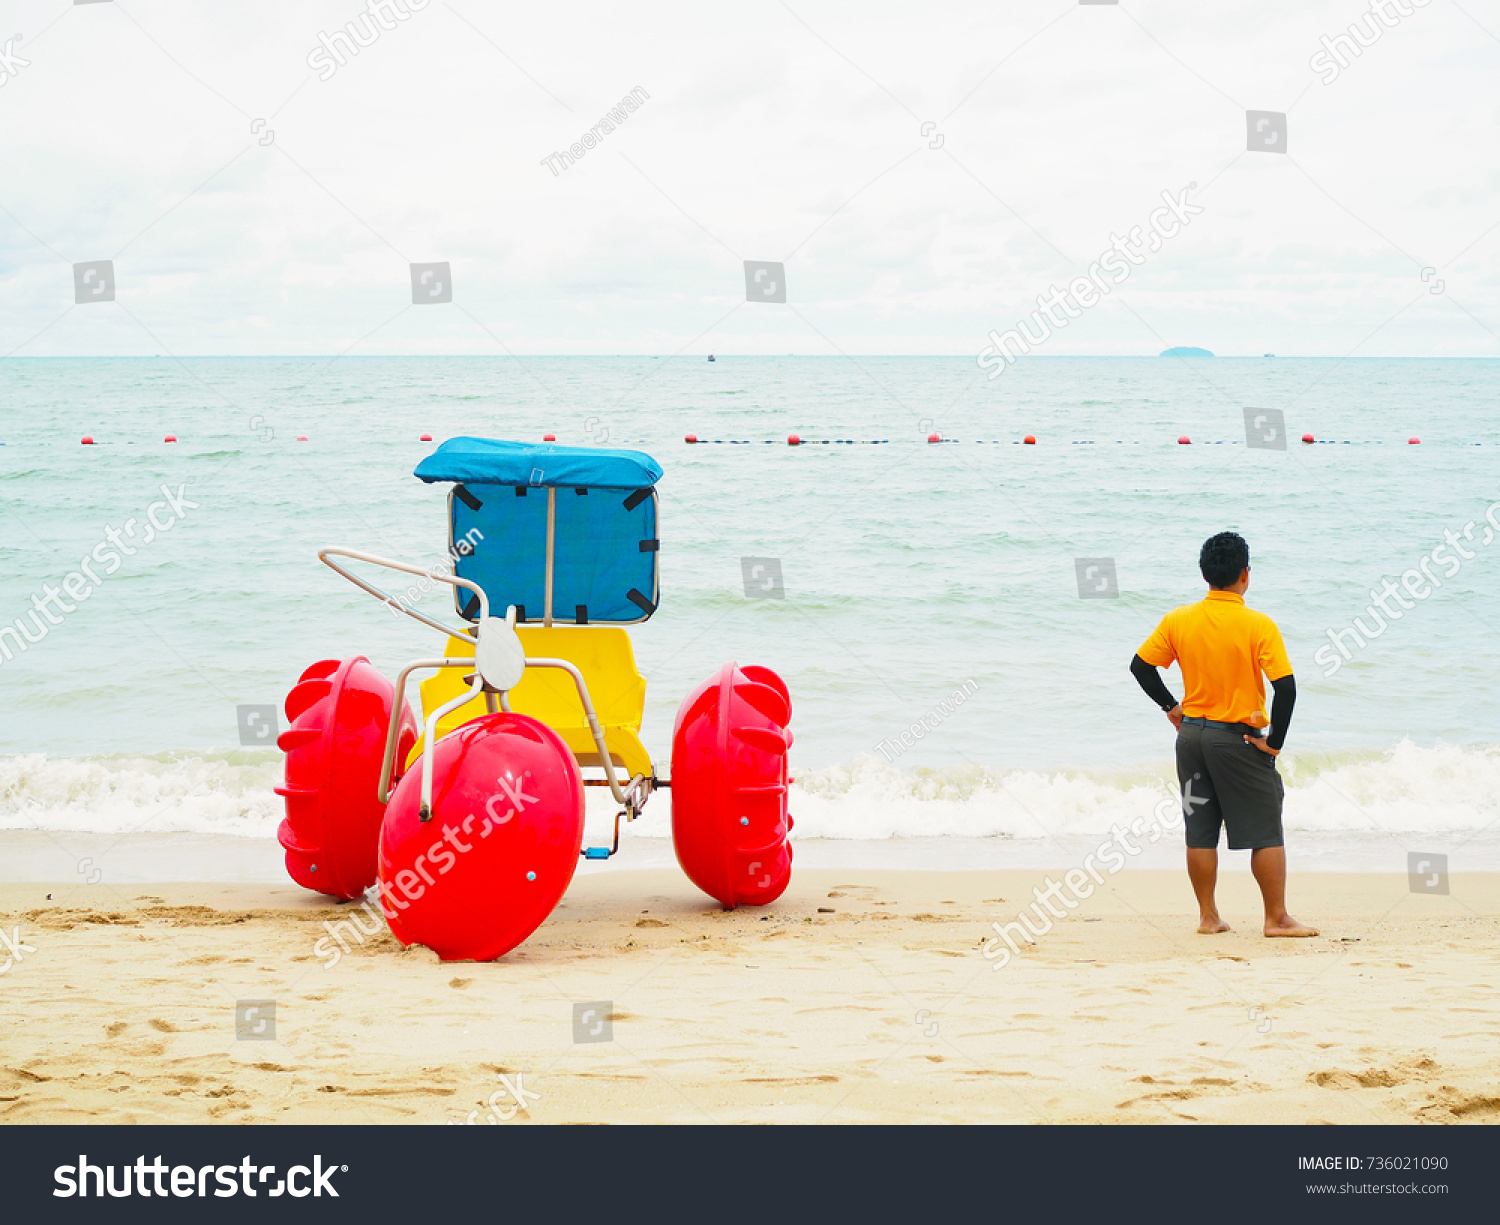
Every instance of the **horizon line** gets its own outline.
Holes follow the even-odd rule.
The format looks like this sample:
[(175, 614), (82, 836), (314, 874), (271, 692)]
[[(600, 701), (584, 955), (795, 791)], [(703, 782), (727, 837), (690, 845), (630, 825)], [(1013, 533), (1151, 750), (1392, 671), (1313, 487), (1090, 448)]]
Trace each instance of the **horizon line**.
[[(0, 361), (95, 360), (192, 360), (249, 359), (351, 361), (362, 360), (481, 358), (502, 361), (520, 358), (601, 359), (706, 360), (706, 356), (744, 360), (787, 358), (839, 360), (879, 358), (894, 359), (972, 359), (972, 354), (909, 353), (798, 354), (728, 353), (713, 352), (709, 354), (601, 353), (412, 353), (366, 354), (308, 353), (98, 354), (0, 355)], [(1324, 360), (1347, 361), (1429, 360), (1434, 361), (1500, 360), (1500, 355), (1371, 355), (1243, 353), (1219, 353), (1177, 354), (1164, 353), (1096, 354), (1027, 354), (1016, 361), (1043, 360), (1158, 360), (1168, 357), (1222, 360)]]

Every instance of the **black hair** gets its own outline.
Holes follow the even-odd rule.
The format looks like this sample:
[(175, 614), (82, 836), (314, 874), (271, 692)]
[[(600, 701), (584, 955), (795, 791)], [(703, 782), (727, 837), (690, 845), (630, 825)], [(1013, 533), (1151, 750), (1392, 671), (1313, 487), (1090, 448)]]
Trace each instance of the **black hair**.
[(1233, 585), (1249, 565), (1249, 551), (1247, 542), (1238, 533), (1226, 531), (1209, 538), (1202, 546), (1199, 559), (1200, 571), (1206, 582), (1215, 589), (1223, 589)]

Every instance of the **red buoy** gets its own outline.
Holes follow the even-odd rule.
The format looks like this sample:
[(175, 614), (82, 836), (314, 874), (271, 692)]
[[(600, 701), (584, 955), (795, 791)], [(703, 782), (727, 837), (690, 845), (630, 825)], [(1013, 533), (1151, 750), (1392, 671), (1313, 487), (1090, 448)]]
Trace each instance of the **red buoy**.
[(1420, 444), (1420, 438), (1413, 436), (1408, 439), (1408, 445), (1416, 445)]
[(1312, 444), (1316, 442), (1314, 435), (1310, 433), (1305, 433), (1302, 437), (1301, 441), (1306, 444)]
[(1182, 435), (1177, 439), (1178, 445), (1190, 445), (1191, 441), (1190, 437), (1186, 435)]
[(296, 440), (300, 442), (305, 442), (309, 441), (308, 437), (304, 435), (299, 435)]
[(164, 443), (175, 443), (178, 441), (176, 435), (172, 434), (167, 434), (164, 439)]
[(1037, 441), (1035, 435), (1028, 434), (1023, 439), (1023, 443), (1027, 445), (1035, 445)]
[[(566, 891), (579, 861), (584, 825), (584, 787), (575, 758), (559, 734), (529, 716), (503, 712), (473, 720), (441, 739), (412, 765), (391, 798), (379, 836), (379, 901), (393, 934), (404, 946), (420, 942), (446, 960), (493, 960), (520, 944), (546, 919)], [(425, 822), (420, 815), (422, 773), (434, 767), (433, 811)]]
[(801, 438), (795, 433), (789, 435), (787, 439), (788, 445), (792, 446), (801, 445)]
[(685, 437), (685, 442), (689, 444), (694, 444), (698, 442), (697, 435), (689, 433)]
[(93, 437), (89, 435), (84, 435), (81, 440), (81, 445), (94, 445), (94, 441)]
[[(386, 736), (392, 717), (395, 687), (363, 657), (357, 656), (344, 661), (323, 660), (308, 667), (285, 699), (284, 710), (290, 726), (276, 741), (285, 755), (284, 784), (274, 789), (285, 799), (286, 817), (277, 829), (289, 875), (301, 886), (347, 901), (359, 897), (376, 879), (376, 854), (384, 809), (377, 792)], [(401, 726), (392, 771), (398, 778), (419, 731), (408, 707), (398, 712)]]
[(939, 443), (942, 441), (940, 433), (930, 433), (926, 441), (930, 444)]
[(793, 825), (787, 807), (790, 700), (786, 686), (774, 671), (753, 665), (742, 668), (730, 662), (687, 697), (679, 708), (674, 731), (672, 755), (672, 831), (677, 860), (691, 880), (728, 910), (742, 904), (763, 905), (778, 899), (789, 883), (793, 852), (786, 839)]
[(556, 440), (555, 434), (551, 433), (546, 433), (543, 437), (543, 442), (555, 442)]
[(424, 433), (419, 436), (419, 441), (428, 442), (432, 441), (432, 435), (428, 433)]

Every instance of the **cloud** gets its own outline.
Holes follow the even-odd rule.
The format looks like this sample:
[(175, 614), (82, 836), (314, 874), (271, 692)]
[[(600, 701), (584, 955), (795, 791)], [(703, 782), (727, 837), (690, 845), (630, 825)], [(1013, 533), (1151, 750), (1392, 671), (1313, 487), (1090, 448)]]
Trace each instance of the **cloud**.
[[(1048, 343), (1048, 352), (1157, 352), (1159, 334), (1225, 352), (1342, 353), (1376, 330), (1360, 353), (1500, 355), (1495, 297), (1500, 230), (1491, 232), (1500, 177), (1493, 98), (1494, 41), (1450, 5), (1415, 9), (1325, 85), (1308, 61), (1359, 14), (1343, 4), (1109, 6), (945, 4), (922, 11), (814, 0), (718, 9), (683, 3), (591, 4), (498, 11), (471, 0), (437, 0), (383, 24), (353, 2), (197, 7), (136, 1), (58, 8), (34, 1), (20, 6), (22, 67), (0, 89), (0, 353), (93, 353), (564, 352), (671, 352), (723, 319), (698, 345), (724, 352), (974, 352), (1151, 211), (1163, 192), (1197, 182), (1205, 214), (1137, 271), (1121, 295)], [(543, 165), (638, 85), (651, 99), (560, 175)], [(743, 304), (743, 259), (786, 261), (788, 307)], [(118, 300), (71, 309), (73, 261), (115, 259)], [(450, 261), (455, 301), (446, 307), (411, 307), (408, 262)], [(1245, 109), (1287, 112), (1289, 155), (1246, 152)], [(349, 22), (375, 36), (324, 80), (308, 61)], [(1428, 295), (1422, 268), (1437, 268), (1445, 293)]]

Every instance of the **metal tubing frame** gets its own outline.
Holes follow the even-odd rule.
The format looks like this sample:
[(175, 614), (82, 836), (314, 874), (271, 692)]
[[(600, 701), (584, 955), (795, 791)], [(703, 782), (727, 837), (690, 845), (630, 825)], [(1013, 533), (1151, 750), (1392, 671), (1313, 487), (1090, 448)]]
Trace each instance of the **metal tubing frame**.
[[(406, 682), (412, 671), (421, 668), (474, 668), (470, 689), (437, 707), (424, 721), (424, 744), (429, 754), (435, 745), (436, 727), (443, 716), (483, 694), (490, 714), (497, 706), (509, 713), (508, 691), (489, 691), (477, 663), (477, 640), (475, 658), (420, 660), (408, 665), (398, 676), (393, 703), (393, 715), (386, 737), (378, 794), (381, 803), (389, 802), (391, 777), (400, 727), (399, 711), (404, 708)], [(633, 821), (654, 789), (654, 781), (637, 774), (621, 785), (581, 671), (568, 660), (547, 657), (525, 658), (525, 666), (548, 667), (568, 672), (575, 685), (611, 796), (624, 807), (628, 819)], [(489, 600), (483, 589), (471, 581), (452, 575), (435, 575), (416, 566), (354, 550), (328, 547), (319, 550), (319, 559), (336, 572), (392, 608), (454, 638), (468, 638), (467, 629), (453, 629), (409, 608), (331, 559), (334, 555), (417, 575), (473, 591), (479, 600), (479, 621), (489, 617)], [(553, 562), (553, 531), (555, 523), (555, 489), (549, 487), (547, 580), (545, 620), (550, 626)], [(423, 769), (420, 817), (425, 822), (431, 815), (433, 770)]]
[(555, 557), (556, 487), (547, 487), (547, 511), (544, 610), (543, 625), (549, 628), (553, 622), (553, 605)]
[(603, 731), (598, 721), (581, 671), (570, 661), (547, 657), (526, 657), (526, 667), (549, 667), (565, 671), (571, 676), (578, 692), (592, 738), (613, 797), (630, 812), (630, 820), (639, 812), (649, 794), (649, 788), (643, 775), (634, 775), (622, 789), (609, 754)]
[[(397, 714), (404, 706), (407, 679), (412, 672), (420, 668), (475, 668), (474, 686), (461, 697), (465, 703), (482, 690), (482, 680), (473, 659), (456, 659), (443, 658), (416, 661), (408, 665), (398, 674), (393, 701), (393, 715), (387, 733), (378, 788), (378, 798), (382, 804), (389, 803), (390, 784), (401, 721)], [(430, 786), (424, 777), (424, 803), (430, 811)], [(423, 743), (432, 743), (430, 739)]]
[(479, 614), (481, 619), (489, 615), (488, 597), (478, 585), (469, 580), (452, 575), (436, 575), (419, 567), (358, 551), (333, 547), (319, 549), (319, 559), (340, 575), (394, 609), (450, 636), (462, 638), (468, 636), (466, 629), (453, 629), (407, 607), (379, 588), (363, 580), (344, 567), (331, 560), (330, 556), (340, 556), (409, 573), (470, 590), (476, 594), (480, 603)]

